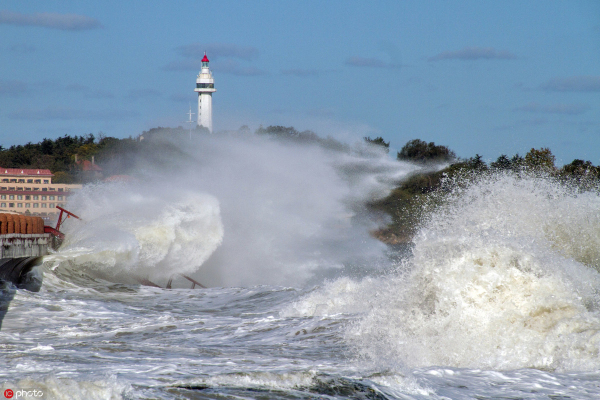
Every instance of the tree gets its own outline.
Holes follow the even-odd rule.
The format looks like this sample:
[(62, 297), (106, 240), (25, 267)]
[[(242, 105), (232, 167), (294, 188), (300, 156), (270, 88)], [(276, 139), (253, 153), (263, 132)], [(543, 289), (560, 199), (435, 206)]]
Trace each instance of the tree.
[(269, 126), (263, 129), (262, 124), (256, 131), (257, 134), (268, 134), (280, 137), (298, 137), (299, 133), (294, 127), (274, 126)]
[(549, 148), (542, 148), (538, 150), (533, 148), (525, 155), (524, 160), (525, 165), (529, 167), (536, 170), (542, 170), (548, 172), (552, 172), (556, 170), (554, 163), (555, 163), (555, 156), (551, 152)]
[(426, 143), (426, 142), (418, 139), (414, 139), (406, 143), (405, 145), (397, 155), (397, 160), (424, 162), (422, 163), (431, 162), (450, 162), (456, 159), (456, 154), (445, 146), (437, 145), (433, 142)]
[(371, 139), (371, 137), (365, 137), (362, 139), (364, 139), (366, 143), (378, 146), (380, 146), (384, 149), (386, 153), (389, 153), (389, 150), (390, 142), (385, 142), (385, 141), (382, 137), (378, 137), (374, 139)]
[(512, 165), (511, 160), (504, 154), (503, 154), (499, 156), (495, 162), (490, 163), (490, 167), (494, 169), (500, 170), (504, 170), (511, 169)]
[(467, 166), (469, 169), (482, 171), (487, 169), (487, 165), (486, 164), (482, 159), (482, 157), (478, 154), (476, 154), (475, 157), (471, 157), (467, 162)]

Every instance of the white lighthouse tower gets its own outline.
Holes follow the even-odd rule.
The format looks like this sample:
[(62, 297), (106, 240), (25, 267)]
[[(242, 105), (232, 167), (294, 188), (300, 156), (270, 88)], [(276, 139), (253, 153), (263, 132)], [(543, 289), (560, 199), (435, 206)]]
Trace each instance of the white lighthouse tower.
[(201, 61), (201, 70), (197, 77), (195, 92), (198, 92), (198, 102), (197, 125), (206, 127), (211, 133), (213, 132), (212, 115), (212, 93), (216, 92), (214, 85), (214, 80), (208, 66), (209, 62), (205, 52), (203, 59)]

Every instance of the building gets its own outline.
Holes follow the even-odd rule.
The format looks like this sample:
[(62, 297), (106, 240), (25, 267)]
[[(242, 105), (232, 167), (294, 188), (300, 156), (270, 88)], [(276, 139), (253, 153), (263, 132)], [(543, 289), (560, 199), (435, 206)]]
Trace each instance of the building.
[(69, 196), (82, 187), (80, 184), (58, 184), (52, 183), (53, 174), (47, 169), (0, 168), (0, 210), (6, 212), (14, 212), (51, 218), (55, 217), (59, 211), (56, 206), (64, 207)]
[(216, 92), (214, 85), (214, 80), (211, 72), (209, 68), (209, 61), (205, 53), (203, 58), (201, 61), (201, 70), (197, 77), (195, 92), (198, 92), (198, 102), (197, 125), (205, 127), (212, 133), (213, 132), (212, 113), (212, 93)]

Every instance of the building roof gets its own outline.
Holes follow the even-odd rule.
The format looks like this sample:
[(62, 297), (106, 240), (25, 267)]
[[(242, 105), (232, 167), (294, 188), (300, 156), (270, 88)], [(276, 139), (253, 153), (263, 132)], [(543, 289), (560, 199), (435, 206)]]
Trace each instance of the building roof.
[(208, 60), (207, 56), (205, 52), (203, 59), (200, 61), (205, 62), (209, 62), (209, 58)]
[(45, 176), (49, 177), (54, 176), (49, 169), (35, 169), (13, 168), (4, 168), (0, 167), (0, 175), (9, 176)]
[(102, 171), (102, 168), (88, 160), (81, 160), (76, 162), (76, 164), (80, 166), (83, 171)]

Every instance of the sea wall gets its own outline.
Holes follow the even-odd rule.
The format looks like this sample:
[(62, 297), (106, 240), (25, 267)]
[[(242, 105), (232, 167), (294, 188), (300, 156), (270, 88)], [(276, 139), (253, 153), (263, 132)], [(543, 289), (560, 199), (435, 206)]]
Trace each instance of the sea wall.
[(48, 254), (48, 248), (51, 243), (50, 234), (21, 234), (14, 233), (8, 234), (0, 235), (0, 259), (22, 257), (36, 257)]

